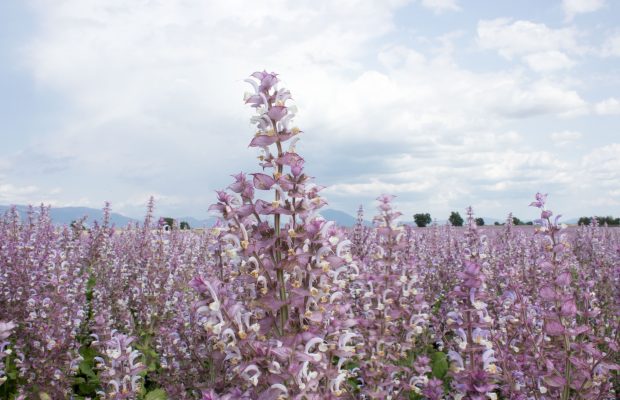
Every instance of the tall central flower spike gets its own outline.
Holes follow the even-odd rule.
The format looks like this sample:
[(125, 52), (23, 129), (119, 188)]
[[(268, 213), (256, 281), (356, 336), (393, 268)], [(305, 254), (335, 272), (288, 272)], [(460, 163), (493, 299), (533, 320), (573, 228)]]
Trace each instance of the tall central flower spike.
[(196, 319), (205, 326), (204, 343), (211, 343), (210, 356), (219, 370), (213, 375), (224, 380), (213, 382), (214, 387), (225, 386), (224, 381), (234, 375), (251, 398), (329, 398), (340, 396), (347, 392), (347, 360), (355, 356), (360, 336), (353, 330), (356, 325), (349, 302), (348, 282), (355, 278), (357, 269), (351, 257), (351, 244), (344, 236), (344, 232), (317, 214), (326, 201), (318, 194), (322, 188), (311, 183), (311, 178), (304, 173), (304, 160), (295, 150), (299, 129), (291, 125), (295, 112), (290, 92), (280, 87), (277, 73), (254, 72), (247, 81), (255, 89), (244, 97), (255, 112), (251, 119), (257, 130), (248, 146), (260, 148), (259, 164), (262, 172), (233, 175), (234, 181), (226, 191), (218, 191), (218, 203), (209, 207), (222, 217), (218, 230), (222, 245), (220, 270), (209, 276), (196, 276), (191, 285), (201, 294), (202, 300), (196, 307)]
[[(296, 140), (292, 141), (287, 150), (283, 151), (283, 144), (301, 132), (298, 128), (291, 128), (290, 124), (294, 115), (294, 108), (287, 105), (292, 96), (287, 89), (277, 87), (279, 82), (277, 74), (264, 71), (252, 73), (252, 78), (245, 80), (254, 87), (254, 92), (246, 95), (245, 101), (257, 110), (251, 121), (256, 124), (257, 131), (249, 146), (262, 148), (263, 154), (259, 157), (263, 170), (271, 168), (275, 171), (271, 176), (260, 173), (252, 174), (254, 188), (261, 190), (269, 190), (275, 186), (274, 201), (270, 204), (258, 199), (255, 209), (256, 213), (264, 215), (274, 214), (275, 242), (275, 254), (274, 261), (279, 289), (280, 301), (284, 303), (279, 311), (280, 330), (284, 330), (288, 317), (287, 293), (284, 280), (284, 269), (277, 265), (282, 262), (282, 258), (281, 215), (288, 215), (292, 217), (289, 226), (291, 233), (294, 237), (296, 224), (295, 215), (311, 209), (307, 204), (302, 206), (302, 194), (308, 178), (302, 173), (304, 161), (295, 151), (295, 144)], [(290, 168), (290, 174), (283, 175), (285, 166)], [(275, 156), (269, 147), (274, 144), (276, 148)], [(322, 206), (320, 199), (315, 205)], [(285, 198), (287, 193), (291, 199)]]

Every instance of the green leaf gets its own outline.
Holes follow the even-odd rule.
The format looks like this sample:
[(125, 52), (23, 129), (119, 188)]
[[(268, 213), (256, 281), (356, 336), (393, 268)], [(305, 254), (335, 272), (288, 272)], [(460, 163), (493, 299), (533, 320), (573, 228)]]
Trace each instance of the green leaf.
[(155, 389), (146, 394), (146, 395), (143, 400), (167, 400), (167, 396), (165, 391), (162, 389)]
[(431, 355), (431, 361), (432, 375), (439, 379), (443, 379), (447, 373), (449, 368), (449, 364), (447, 359), (447, 355), (445, 353), (437, 351)]
[(92, 383), (81, 383), (78, 385), (79, 391), (82, 394), (90, 394), (95, 392), (97, 388), (97, 386), (95, 383), (91, 382)]
[(92, 365), (88, 362), (85, 359), (84, 361), (80, 362), (79, 367), (80, 372), (90, 378), (94, 378), (97, 376), (96, 375), (92, 369)]
[(98, 354), (96, 350), (93, 348), (89, 346), (84, 346), (80, 348), (79, 352), (83, 357), (85, 359), (90, 359), (94, 358)]
[(423, 398), (422, 396), (416, 393), (413, 390), (409, 392), (409, 400), (422, 400)]
[(86, 382), (85, 378), (81, 377), (77, 377), (75, 378), (74, 379), (74, 384), (82, 384)]

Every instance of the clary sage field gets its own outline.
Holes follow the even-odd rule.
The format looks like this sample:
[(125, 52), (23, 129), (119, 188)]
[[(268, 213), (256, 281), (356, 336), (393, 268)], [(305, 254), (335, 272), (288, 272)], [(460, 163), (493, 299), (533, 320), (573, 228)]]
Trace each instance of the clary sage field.
[(301, 131), (294, 126), (290, 92), (279, 86), (276, 73), (256, 72), (247, 80), (255, 90), (244, 99), (256, 111), (252, 119), (258, 131), (249, 143), (261, 151), (259, 173), (236, 175), (228, 188), (219, 192), (210, 210), (221, 217), (216, 227), (202, 231), (168, 230), (154, 218), (152, 201), (143, 223), (117, 231), (106, 219), (84, 231), (79, 223), (59, 229), (51, 223), (47, 209), (34, 210), (22, 221), (14, 210), (0, 218), (0, 399), (264, 399), (615, 399), (620, 392), (619, 367), (620, 273), (620, 230), (596, 225), (567, 229), (546, 205), (546, 195), (536, 194), (531, 205), (541, 213), (536, 228), (521, 229), (508, 224), (498, 228), (477, 227), (470, 207), (466, 227), (436, 226), (416, 229), (396, 224), (399, 214), (388, 195), (380, 195), (373, 227), (364, 226), (361, 212), (356, 226), (348, 230), (323, 219), (319, 213), (326, 201), (304, 170), (304, 161), (294, 148)]

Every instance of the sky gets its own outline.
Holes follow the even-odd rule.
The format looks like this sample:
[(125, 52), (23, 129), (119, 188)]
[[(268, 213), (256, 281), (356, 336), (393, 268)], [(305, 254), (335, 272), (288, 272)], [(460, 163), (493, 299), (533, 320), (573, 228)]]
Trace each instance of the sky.
[(471, 205), (477, 215), (502, 219), (510, 212), (525, 220), (536, 218), (536, 211), (528, 206), (537, 191), (549, 194), (549, 208), (568, 217), (620, 214), (620, 2), (609, 0), (411, 0), (265, 0), (261, 1), (143, 0), (1, 0), (0, 5), (0, 204), (44, 204), (101, 208), (107, 200), (115, 211), (138, 219), (144, 215), (148, 198), (154, 195), (159, 215), (207, 217), (207, 207), (215, 201), (215, 191), (232, 183), (231, 174), (259, 172), (256, 149), (247, 147), (255, 131), (249, 120), (253, 112), (242, 100), (251, 87), (243, 80), (256, 70), (275, 71), (292, 94), (297, 108), (296, 124), (303, 131), (296, 149), (306, 160), (306, 171), (322, 186), (330, 207), (354, 215), (360, 203), (372, 217), (379, 194), (394, 194), (396, 207), (410, 219), (414, 213), (427, 212), (440, 220)]

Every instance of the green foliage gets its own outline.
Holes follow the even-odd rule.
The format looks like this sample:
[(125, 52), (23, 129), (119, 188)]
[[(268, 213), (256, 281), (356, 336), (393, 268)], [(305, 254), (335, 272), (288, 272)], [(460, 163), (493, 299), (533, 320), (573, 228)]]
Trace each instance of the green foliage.
[[(620, 218), (615, 218), (611, 216), (597, 216), (593, 218), (595, 218), (599, 226), (604, 226), (605, 224), (609, 226), (620, 226)], [(581, 217), (578, 221), (578, 225), (590, 225), (592, 221), (592, 218), (588, 217)]]
[(100, 387), (101, 384), (97, 373), (94, 369), (96, 362), (94, 358), (99, 355), (95, 349), (90, 346), (85, 344), (80, 348), (79, 352), (83, 359), (80, 363), (78, 371), (74, 378), (73, 390), (78, 399), (92, 398), (96, 398), (96, 392)]
[(174, 226), (174, 218), (169, 217), (166, 217), (162, 218), (166, 226), (167, 225), (171, 230)]
[(11, 352), (4, 360), (5, 368), (5, 372), (7, 380), (2, 384), (0, 384), (0, 399), (8, 399), (12, 400), (16, 397), (17, 389), (20, 383), (19, 373), (15, 361), (16, 354)]
[[(416, 358), (423, 355), (429, 356), (431, 360), (430, 367), (431, 365), (431, 372), (428, 378), (436, 378), (442, 380), (447, 389), (449, 386), (449, 379), (447, 375), (449, 368), (449, 362), (446, 353), (435, 350), (432, 346), (427, 346), (417, 352), (411, 351), (408, 352), (406, 357), (397, 361), (396, 365), (408, 367), (413, 366)], [(411, 400), (421, 400), (425, 398), (411, 390), (408, 394), (408, 398)]]
[(144, 400), (168, 400), (167, 395), (165, 391), (161, 389), (156, 389), (149, 392), (144, 396)]
[[(360, 389), (360, 383), (356, 376), (352, 376), (347, 379), (347, 383), (349, 387), (349, 392), (355, 394), (359, 393)], [(346, 361), (343, 365), (343, 368), (349, 371), (351, 371), (359, 367), (359, 363), (356, 359)], [(332, 359), (332, 365), (337, 365), (339, 360), (339, 356), (334, 356)]]
[(428, 213), (418, 213), (413, 216), (414, 220), (414, 221), (418, 227), (425, 227), (432, 222), (431, 215)]
[(407, 356), (399, 359), (394, 362), (395, 365), (405, 367), (409, 367), (413, 366), (414, 363), (417, 356), (415, 352), (413, 350), (409, 350), (408, 352), (407, 350)]
[(475, 219), (475, 222), (477, 226), (484, 226), (485, 224), (485, 222), (483, 218), (479, 217)]
[(190, 224), (186, 221), (181, 221), (180, 224), (180, 229), (183, 230), (189, 230), (191, 229)]
[(421, 400), (425, 398), (416, 393), (412, 390), (410, 392), (409, 390), (409, 395), (408, 399), (411, 400)]
[(435, 351), (431, 356), (431, 363), (432, 373), (433, 377), (443, 380), (447, 374), (449, 368), (449, 364), (446, 353), (439, 351)]
[(464, 221), (460, 214), (457, 212), (452, 211), (450, 216), (448, 220), (452, 226), (463, 226)]
[(580, 217), (578, 221), (578, 225), (590, 225), (591, 223), (591, 218), (587, 217)]
[(159, 356), (153, 347), (152, 340), (155, 334), (150, 330), (145, 330), (140, 335), (140, 339), (138, 343), (136, 343), (135, 347), (142, 355), (142, 361), (146, 368), (147, 369), (140, 374), (144, 377), (144, 388), (147, 390), (152, 390), (157, 389), (156, 382), (154, 382), (152, 377), (160, 371), (161, 367), (159, 361)]
[(606, 217), (601, 216), (597, 216), (595, 217), (599, 226), (602, 226), (606, 224), (609, 226), (619, 225), (620, 221), (617, 219), (615, 219), (611, 216), (604, 216)]
[[(444, 387), (449, 391), (450, 377), (448, 376), (449, 364), (447, 354), (438, 350), (433, 345), (420, 345), (414, 349), (407, 351), (406, 356), (394, 361), (394, 365), (407, 368), (413, 368), (417, 358), (421, 356), (426, 356), (430, 358), (430, 363), (431, 371), (427, 377), (441, 379), (444, 383)], [(355, 376), (347, 379), (349, 393), (353, 395), (359, 394), (360, 388), (360, 384)], [(355, 358), (342, 364), (344, 369), (351, 371), (359, 367), (359, 363)], [(412, 390), (403, 392), (404, 397), (413, 400), (421, 400), (425, 398)], [(335, 356), (332, 359), (332, 364), (337, 365), (339, 357)]]
[(512, 219), (513, 225), (517, 226), (515, 225), (524, 225), (523, 221), (521, 221), (518, 217), (514, 217), (514, 215)]

